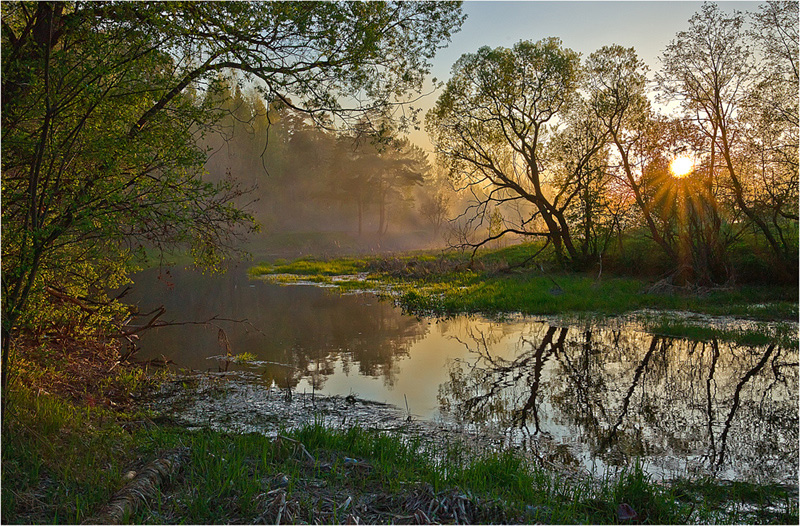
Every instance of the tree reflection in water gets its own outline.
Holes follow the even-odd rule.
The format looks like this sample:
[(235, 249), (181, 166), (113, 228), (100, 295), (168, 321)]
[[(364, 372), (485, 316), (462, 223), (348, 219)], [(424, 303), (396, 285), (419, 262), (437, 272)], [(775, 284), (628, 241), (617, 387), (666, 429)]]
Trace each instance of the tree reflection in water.
[(798, 459), (798, 375), (797, 350), (771, 346), (747, 346), (718, 341), (702, 342), (663, 337), (632, 330), (613, 330), (595, 327), (573, 328), (534, 323), (519, 338), (511, 358), (502, 358), (490, 333), (471, 331), (463, 343), (470, 351), (468, 359), (454, 360), (449, 365), (449, 379), (439, 387), (439, 410), (458, 422), (484, 434), (500, 434), (508, 442), (525, 448), (542, 461), (602, 468), (623, 465), (636, 456), (648, 462), (651, 471), (667, 476), (678, 474), (713, 474), (732, 479), (796, 482)]
[(221, 354), (216, 336), (220, 327), (226, 332), (233, 354), (246, 352), (265, 365), (261, 369), (266, 384), (276, 383), (281, 387), (295, 387), (305, 378), (319, 391), (338, 366), (348, 373), (355, 367), (360, 375), (382, 378), (385, 385), (392, 386), (397, 378), (399, 361), (407, 357), (409, 347), (427, 333), (428, 326), (415, 317), (404, 315), (401, 310), (370, 295), (343, 296), (315, 287), (282, 287), (248, 279), (244, 269), (235, 269), (224, 275), (210, 275), (174, 268), (169, 276), (170, 282), (166, 287), (155, 268), (139, 274), (132, 298), (144, 312), (159, 304), (166, 308), (168, 320), (206, 320), (215, 316), (248, 321), (244, 323), (219, 322), (207, 327), (195, 325), (166, 327), (149, 331), (142, 335), (140, 357), (144, 359), (166, 356), (181, 367), (198, 370), (217, 370), (217, 363), (207, 358)]

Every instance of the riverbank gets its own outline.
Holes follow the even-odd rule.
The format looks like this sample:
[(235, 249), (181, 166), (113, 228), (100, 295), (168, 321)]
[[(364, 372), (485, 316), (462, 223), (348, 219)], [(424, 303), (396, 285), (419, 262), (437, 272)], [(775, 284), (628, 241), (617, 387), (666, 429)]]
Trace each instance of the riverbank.
[(675, 337), (688, 337), (703, 340), (717, 339), (748, 343), (776, 342), (789, 347), (797, 347), (798, 290), (796, 286), (766, 285), (746, 285), (711, 288), (677, 286), (664, 279), (613, 275), (568, 273), (539, 266), (522, 265), (528, 252), (523, 244), (508, 248), (481, 252), (471, 261), (466, 255), (454, 253), (413, 252), (389, 257), (381, 256), (324, 259), (308, 257), (292, 261), (279, 260), (250, 267), (249, 276), (284, 284), (310, 283), (333, 287), (343, 292), (368, 291), (393, 299), (408, 312), (419, 315), (446, 316), (463, 313), (478, 313), (500, 317), (510, 314), (553, 316), (572, 318), (626, 316), (636, 319), (650, 332)]
[[(53, 338), (20, 340), (15, 359), (20, 364), (9, 393), (8, 412), (3, 420), (2, 491), (2, 523), (61, 523), (104, 522), (115, 516), (132, 523), (277, 523), (281, 522), (374, 523), (798, 523), (797, 488), (704, 480), (655, 482), (634, 463), (625, 470), (599, 479), (553, 468), (515, 451), (500, 451), (477, 447), (456, 436), (413, 431), (413, 426), (375, 426), (391, 409), (375, 403), (376, 419), (365, 418), (371, 405), (357, 399), (309, 402), (296, 393), (290, 413), (304, 412), (305, 422), (281, 421), (287, 392), (276, 395), (276, 408), (260, 417), (274, 419), (278, 428), (269, 431), (212, 429), (214, 422), (224, 422), (224, 406), (214, 407), (217, 416), (206, 415), (207, 425), (190, 425), (158, 412), (152, 404), (177, 386), (190, 392), (205, 382), (204, 399), (212, 398), (207, 389), (225, 391), (220, 375), (201, 376), (193, 380), (119, 361), (119, 349), (110, 343)], [(335, 405), (358, 406), (363, 418), (324, 420)]]

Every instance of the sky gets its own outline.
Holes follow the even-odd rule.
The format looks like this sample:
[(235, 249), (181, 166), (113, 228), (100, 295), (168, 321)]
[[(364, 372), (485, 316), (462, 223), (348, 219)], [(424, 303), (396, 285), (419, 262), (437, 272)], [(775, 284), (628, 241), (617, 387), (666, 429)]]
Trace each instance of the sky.
[[(460, 31), (453, 36), (448, 47), (440, 50), (432, 62), (431, 76), (441, 81), (448, 81), (452, 64), (464, 53), (473, 53), (484, 45), (510, 47), (521, 40), (537, 41), (550, 36), (560, 37), (563, 45), (580, 53), (583, 58), (605, 45), (617, 44), (635, 48), (639, 56), (650, 68), (650, 76), (660, 68), (659, 56), (678, 31), (689, 29), (688, 19), (702, 7), (702, 2), (690, 1), (467, 1), (463, 5), (463, 12), (468, 16)], [(760, 2), (729, 1), (717, 3), (723, 11), (756, 11)], [(410, 133), (411, 140), (428, 151), (433, 150), (424, 129)], [(433, 106), (440, 92), (435, 92), (420, 100), (415, 106), (423, 108), (423, 113)], [(433, 84), (427, 84), (429, 92)]]

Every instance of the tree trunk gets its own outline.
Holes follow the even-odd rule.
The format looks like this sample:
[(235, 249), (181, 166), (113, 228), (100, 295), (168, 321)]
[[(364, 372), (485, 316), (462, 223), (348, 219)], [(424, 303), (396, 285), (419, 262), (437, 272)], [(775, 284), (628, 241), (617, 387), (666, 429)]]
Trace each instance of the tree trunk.
[(635, 200), (643, 215), (646, 223), (653, 239), (664, 251), (668, 258), (677, 262), (678, 255), (674, 250), (661, 235), (642, 196), (640, 187), (636, 182), (631, 169), (628, 157), (628, 153), (621, 144), (616, 133), (612, 133), (613, 140), (619, 152), (623, 162), (623, 167), (630, 186), (634, 193)]

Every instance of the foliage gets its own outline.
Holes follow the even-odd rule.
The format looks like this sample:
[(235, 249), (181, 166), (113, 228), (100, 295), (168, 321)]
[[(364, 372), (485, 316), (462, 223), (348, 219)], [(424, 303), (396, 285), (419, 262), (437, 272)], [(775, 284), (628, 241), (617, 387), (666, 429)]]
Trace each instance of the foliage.
[[(798, 183), (798, 27), (796, 2), (769, 2), (750, 14), (724, 12), (718, 5), (706, 2), (665, 49), (655, 84), (648, 83), (647, 68), (633, 49), (609, 44), (590, 54), (582, 64), (554, 38), (537, 42), (521, 41), (510, 49), (481, 47), (476, 53), (464, 54), (453, 66), (452, 77), (425, 121), (440, 163), (471, 191), (471, 201), (460, 218), (460, 238), (452, 245), (476, 249), (502, 236), (538, 236), (550, 241), (563, 268), (584, 269), (615, 253), (630, 253), (625, 245), (645, 232), (668, 262), (673, 281), (701, 286), (730, 284), (742, 279), (732, 248), (746, 239), (750, 250), (785, 283), (797, 281)], [(671, 174), (670, 160), (687, 155), (694, 167), (686, 174)], [(658, 114), (650, 99), (674, 104), (670, 114)], [(492, 217), (500, 208), (505, 224), (500, 231)]]
[[(482, 224), (493, 211), (489, 205), (510, 203), (535, 207), (535, 212), (520, 212), (520, 219), (500, 232), (489, 236), (488, 241), (508, 233), (516, 233), (545, 236), (553, 242), (558, 256), (578, 265), (582, 263), (573, 243), (569, 227), (563, 213), (572, 196), (559, 193), (551, 198), (545, 190), (542, 149), (549, 137), (549, 126), (561, 116), (563, 110), (574, 97), (580, 75), (578, 53), (562, 47), (557, 37), (535, 42), (521, 41), (511, 49), (482, 47), (474, 54), (464, 54), (453, 67), (453, 74), (436, 104), (427, 114), (426, 128), (433, 140), (440, 159), (447, 167), (451, 176), (475, 188), (480, 197), (470, 221)], [(536, 219), (544, 223), (541, 230), (530, 227)]]
[[(136, 254), (151, 246), (161, 250), (189, 246), (196, 261), (215, 267), (232, 249), (237, 236), (253, 229), (252, 216), (240, 206), (244, 190), (230, 176), (211, 183), (203, 178), (204, 153), (197, 145), (203, 134), (221, 115), (215, 96), (225, 87), (224, 77), (239, 71), (238, 83), (252, 82), (266, 101), (309, 114), (318, 123), (346, 125), (367, 114), (379, 116), (385, 123), (396, 104), (421, 87), (431, 57), (462, 21), (458, 3), (304, 3), (282, 2), (234, 3), (145, 3), (17, 2), (2, 5), (3, 76), (2, 155), (3, 278), (2, 283), (3, 389), (6, 385), (12, 330), (34, 324), (32, 305), (46, 300), (47, 286), (86, 309), (110, 302), (105, 291), (125, 283)], [(347, 108), (344, 101), (358, 93), (358, 102)]]

